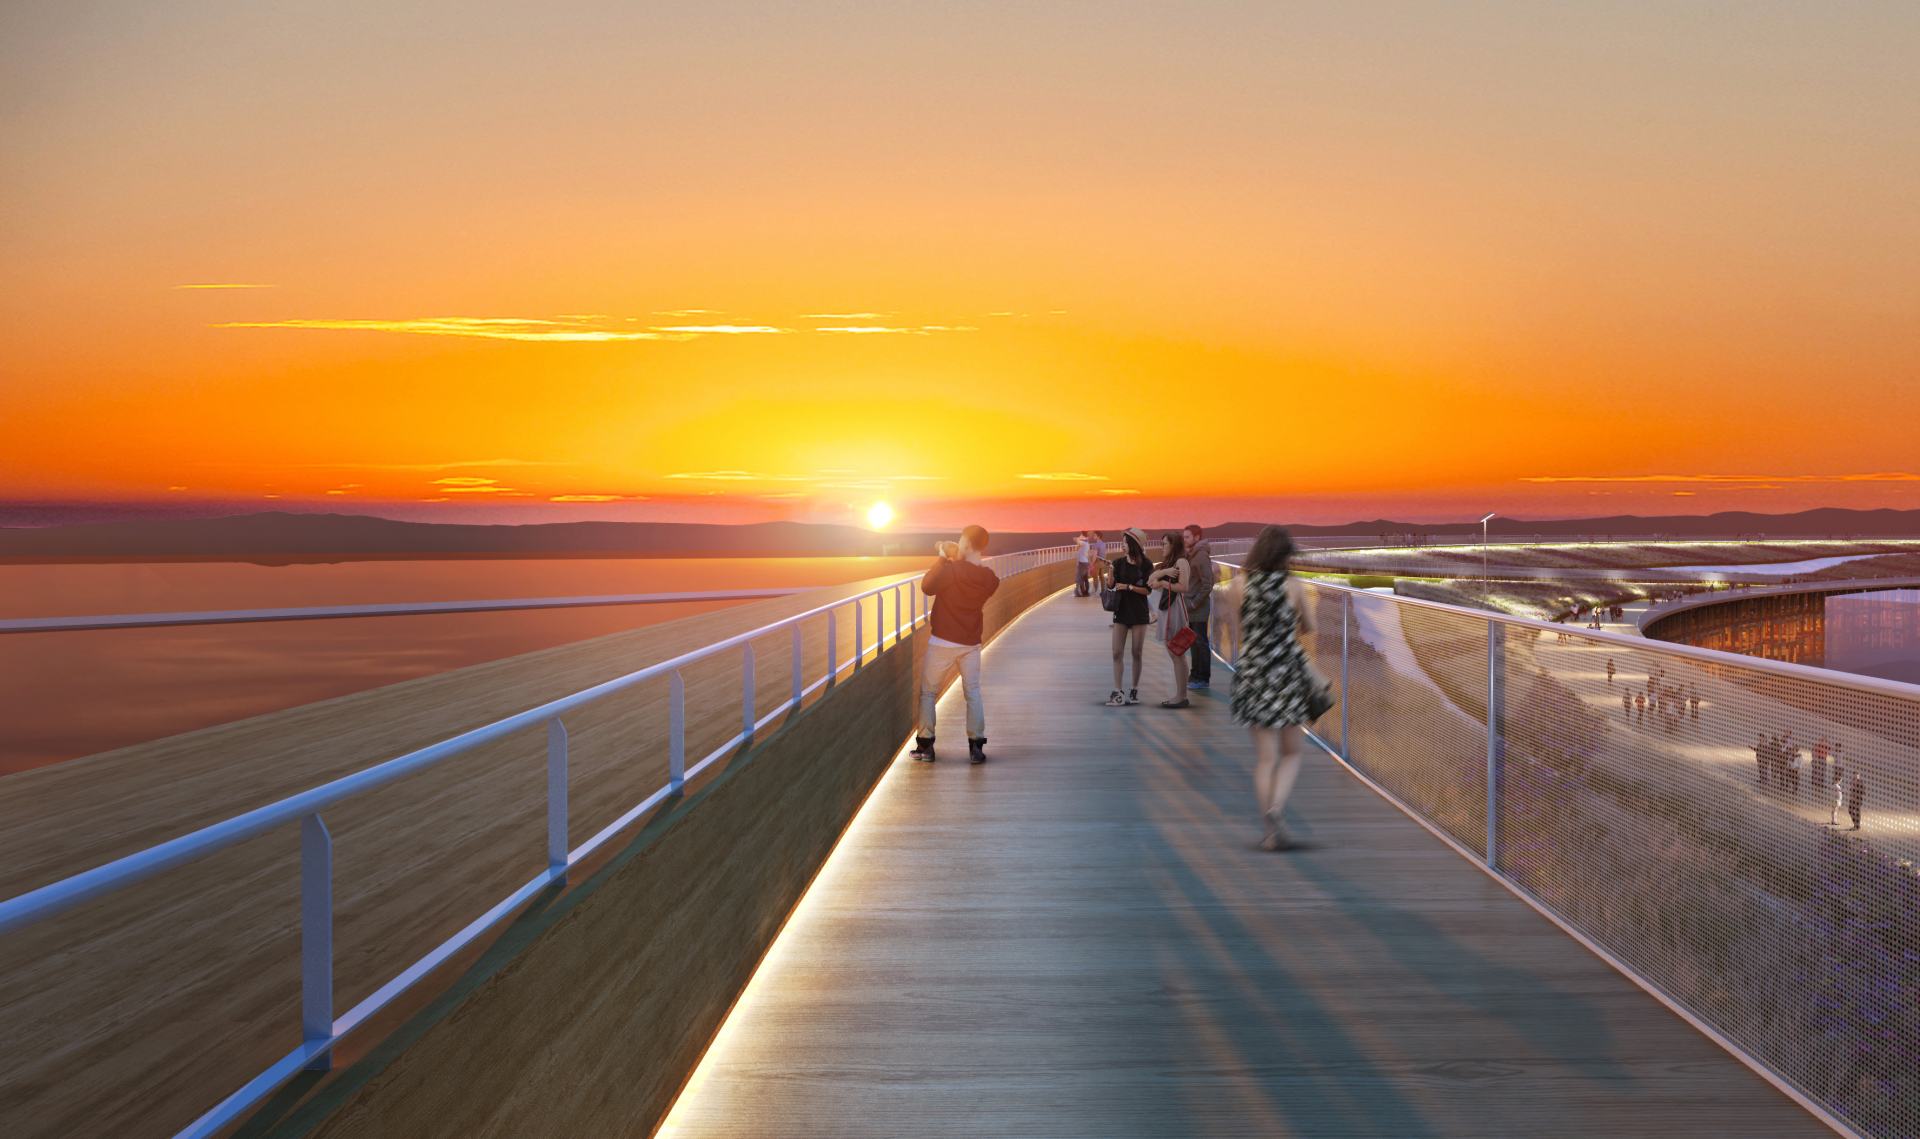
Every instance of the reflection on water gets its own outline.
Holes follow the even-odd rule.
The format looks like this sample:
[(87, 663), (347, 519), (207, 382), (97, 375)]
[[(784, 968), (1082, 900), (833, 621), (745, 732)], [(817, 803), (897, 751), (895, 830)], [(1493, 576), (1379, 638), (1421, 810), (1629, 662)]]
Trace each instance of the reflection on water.
[[(0, 635), (0, 775), (444, 671), (726, 607), (727, 601), (578, 609), (364, 618), (171, 628)], [(344, 563), (277, 567), (227, 564), (0, 566), (0, 616), (24, 616), (822, 585), (917, 569), (924, 558), (562, 560)]]

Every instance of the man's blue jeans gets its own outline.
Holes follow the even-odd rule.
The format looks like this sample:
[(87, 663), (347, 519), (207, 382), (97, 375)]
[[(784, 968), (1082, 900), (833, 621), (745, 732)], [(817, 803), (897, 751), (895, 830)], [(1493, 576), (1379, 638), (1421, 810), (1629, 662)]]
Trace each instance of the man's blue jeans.
[(1190, 626), (1196, 636), (1190, 650), (1190, 682), (1210, 683), (1212, 658), (1208, 636), (1207, 620), (1191, 621)]

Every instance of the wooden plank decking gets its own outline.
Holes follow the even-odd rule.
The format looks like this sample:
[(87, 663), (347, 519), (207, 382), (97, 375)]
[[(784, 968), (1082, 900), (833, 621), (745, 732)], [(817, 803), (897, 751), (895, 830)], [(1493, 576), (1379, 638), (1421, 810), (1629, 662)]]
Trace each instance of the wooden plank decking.
[(899, 761), (882, 782), (773, 949), (661, 1133), (683, 1139), (749, 1136), (1382, 1136), (1818, 1136), (1829, 1130), (1321, 755), (1311, 755), (1289, 815), (1306, 848), (1282, 855), (1259, 851), (1250, 795), (1250, 746), (1226, 715), (1228, 675), (1190, 711), (1158, 710), (1169, 673), (1163, 651), (1149, 643), (1150, 702), (1122, 710), (1100, 706), (1109, 685), (1105, 618), (1091, 601), (1060, 596), (1034, 610), (987, 651), (990, 764), (964, 764), (956, 691), (942, 707), (952, 743), (935, 767)]

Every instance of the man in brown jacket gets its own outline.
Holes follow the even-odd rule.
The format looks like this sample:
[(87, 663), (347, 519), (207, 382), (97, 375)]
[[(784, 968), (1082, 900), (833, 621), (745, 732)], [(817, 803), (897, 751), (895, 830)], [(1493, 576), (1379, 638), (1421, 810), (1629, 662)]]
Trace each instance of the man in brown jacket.
[(936, 708), (939, 691), (957, 669), (960, 675), (966, 704), (970, 763), (985, 763), (986, 726), (980, 675), (984, 604), (998, 588), (999, 578), (981, 563), (989, 541), (988, 531), (976, 525), (964, 529), (958, 542), (941, 542), (937, 559), (921, 581), (923, 592), (934, 598), (930, 624), (930, 637), (921, 668), (919, 725), (911, 758), (923, 762), (935, 762)]

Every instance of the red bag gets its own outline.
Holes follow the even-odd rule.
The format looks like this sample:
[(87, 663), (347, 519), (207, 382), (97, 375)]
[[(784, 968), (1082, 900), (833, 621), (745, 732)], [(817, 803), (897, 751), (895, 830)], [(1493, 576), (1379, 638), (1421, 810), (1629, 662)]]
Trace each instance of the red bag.
[(1170, 636), (1165, 643), (1166, 647), (1170, 654), (1177, 656), (1185, 654), (1192, 646), (1197, 638), (1195, 631), (1190, 627), (1183, 627)]

